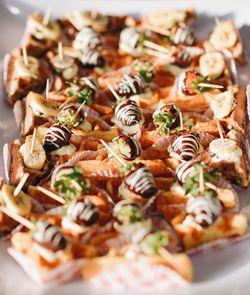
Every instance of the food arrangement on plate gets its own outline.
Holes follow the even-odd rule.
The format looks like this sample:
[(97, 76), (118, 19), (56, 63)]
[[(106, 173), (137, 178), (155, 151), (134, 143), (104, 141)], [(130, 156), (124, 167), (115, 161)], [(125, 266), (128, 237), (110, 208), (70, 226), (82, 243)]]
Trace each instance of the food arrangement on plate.
[(4, 80), (9, 104), (12, 108), (21, 137), (3, 146), (5, 178), (1, 183), (0, 204), (0, 234), (12, 241), (8, 251), (34, 280), (45, 283), (62, 283), (81, 275), (85, 281), (112, 288), (141, 288), (160, 290), (187, 286), (192, 279), (192, 265), (189, 255), (228, 245), (249, 237), (248, 219), (240, 210), (239, 198), (236, 188), (247, 189), (250, 182), (248, 148), (248, 90), (238, 85), (237, 68), (246, 62), (242, 43), (237, 29), (233, 22), (216, 19), (214, 28), (205, 39), (199, 40), (191, 29), (196, 17), (194, 9), (156, 11), (140, 19), (129, 16), (105, 15), (95, 11), (74, 11), (53, 21), (50, 17), (50, 9), (43, 15), (37, 12), (29, 16), (21, 44), (6, 56), (4, 64)]

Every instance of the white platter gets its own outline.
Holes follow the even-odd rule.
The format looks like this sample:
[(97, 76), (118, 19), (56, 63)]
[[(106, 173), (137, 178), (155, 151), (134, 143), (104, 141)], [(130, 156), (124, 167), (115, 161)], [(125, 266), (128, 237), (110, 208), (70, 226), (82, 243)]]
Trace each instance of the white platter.
[[(1, 60), (4, 54), (17, 45), (23, 32), (26, 16), (36, 9), (44, 12), (49, 5), (52, 5), (55, 17), (74, 9), (97, 9), (103, 12), (121, 14), (130, 13), (136, 15), (146, 13), (155, 9), (172, 7), (185, 8), (192, 6), (197, 10), (199, 16), (196, 28), (202, 27), (198, 35), (203, 36), (208, 33), (214, 22), (214, 17), (227, 18), (233, 18), (239, 27), (242, 38), (248, 52), (250, 48), (250, 19), (249, 15), (250, 7), (250, 2), (241, 0), (231, 2), (219, 0), (195, 1), (174, 1), (116, 0), (112, 1), (108, 0), (103, 1), (63, 0), (42, 0), (38, 1), (28, 0), (2, 0), (0, 3), (0, 24), (1, 30), (0, 53)], [(249, 277), (250, 269), (250, 239), (240, 243), (218, 251), (213, 253), (198, 255), (191, 258), (194, 266), (194, 281), (190, 288), (185, 290), (180, 294), (239, 294), (241, 295), (250, 294), (250, 281)], [(80, 281), (76, 281), (65, 285), (56, 287), (40, 286), (30, 281), (30, 280), (12, 258), (7, 255), (6, 248), (9, 245), (5, 242), (0, 242), (0, 294), (12, 295), (41, 294), (47, 295), (58, 294), (62, 295), (67, 294), (102, 294), (111, 291), (105, 290), (96, 290)], [(0, 148), (2, 148), (3, 144), (10, 141), (15, 138), (16, 131), (12, 111), (4, 101), (3, 88), (1, 84), (0, 115)], [(249, 80), (250, 83), (250, 68), (246, 66), (240, 70), (240, 80), (242, 85), (246, 85)], [(250, 191), (241, 193), (241, 202), (243, 206), (250, 204)], [(0, 175), (3, 175), (3, 171), (2, 158), (0, 158)]]

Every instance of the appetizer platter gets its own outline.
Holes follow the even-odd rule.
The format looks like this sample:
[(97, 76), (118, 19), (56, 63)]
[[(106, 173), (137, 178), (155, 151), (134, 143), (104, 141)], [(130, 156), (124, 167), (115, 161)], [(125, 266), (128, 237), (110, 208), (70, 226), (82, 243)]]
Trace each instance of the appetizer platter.
[(21, 42), (5, 56), (3, 66), (4, 85), (9, 106), (13, 111), (19, 135), (3, 145), (4, 174), (1, 180), (0, 203), (0, 236), (3, 241), (9, 240), (7, 251), (33, 281), (46, 285), (67, 283), (80, 278), (87, 284), (117, 290), (155, 290), (188, 289), (194, 278), (191, 258), (198, 254), (207, 255), (249, 238), (249, 209), (241, 206), (240, 191), (247, 190), (250, 184), (248, 132), (250, 87), (239, 84), (238, 69), (247, 63), (244, 45), (234, 21), (215, 18), (213, 29), (201, 39), (193, 28), (198, 15), (194, 8), (153, 10), (144, 16), (108, 14), (93, 10), (72, 10), (56, 18), (51, 18), (51, 6), (44, 13), (36, 12), (28, 16), (24, 33)]

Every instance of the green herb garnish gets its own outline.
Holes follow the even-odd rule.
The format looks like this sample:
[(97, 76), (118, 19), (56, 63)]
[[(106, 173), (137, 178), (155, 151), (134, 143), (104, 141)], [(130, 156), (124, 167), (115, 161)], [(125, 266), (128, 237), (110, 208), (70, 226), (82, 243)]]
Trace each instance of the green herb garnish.
[[(201, 164), (196, 164), (194, 167), (195, 171), (190, 175), (187, 176), (185, 182), (183, 186), (186, 195), (189, 194), (195, 197), (199, 196), (201, 194), (199, 185), (200, 183), (200, 170), (203, 165)], [(218, 177), (215, 171), (207, 171), (209, 170), (203, 168), (204, 183), (208, 182), (212, 183), (218, 180)], [(202, 192), (203, 196), (216, 197), (217, 195), (216, 191), (209, 189), (205, 187), (205, 189), (203, 193)]]
[(135, 63), (134, 67), (134, 71), (142, 76), (147, 83), (148, 83), (152, 82), (153, 78), (155, 75), (155, 69), (153, 65), (153, 63), (145, 61), (139, 61)]
[(163, 111), (157, 114), (153, 117), (153, 121), (156, 127), (160, 127), (161, 128), (160, 132), (165, 134), (169, 132), (170, 129), (175, 121), (175, 118), (172, 116), (166, 111)]
[(167, 235), (166, 232), (159, 230), (155, 232), (147, 235), (141, 242), (140, 245), (142, 251), (147, 255), (158, 255), (160, 248), (166, 247), (168, 243), (168, 239), (169, 240)]
[(94, 93), (94, 91), (90, 89), (86, 86), (77, 85), (77, 83), (75, 82), (69, 82), (70, 86), (71, 86), (67, 93), (67, 96), (70, 97), (75, 96), (78, 102), (81, 103), (85, 102), (86, 105), (91, 105), (93, 101)]
[(123, 205), (121, 208), (121, 209), (117, 215), (117, 217), (118, 221), (124, 225), (133, 224), (131, 223), (141, 222), (143, 218), (143, 214), (141, 209), (138, 207), (131, 205), (127, 204), (129, 205)]
[(82, 173), (82, 171), (81, 167), (77, 166), (73, 168), (66, 169), (64, 173), (59, 174), (54, 184), (54, 187), (56, 191), (64, 197), (67, 201), (71, 201), (76, 198), (80, 197), (82, 194), (86, 194), (88, 191), (88, 186), (86, 181)]
[(60, 114), (58, 116), (58, 121), (63, 125), (65, 125), (69, 127), (69, 128), (76, 127), (82, 123), (83, 122), (83, 118), (80, 116), (74, 116), (76, 112), (73, 109), (69, 108), (65, 110)]
[(207, 77), (204, 76), (200, 76), (198, 77), (192, 81), (192, 88), (191, 86), (192, 90), (193, 90), (198, 94), (200, 94), (208, 90), (208, 88), (207, 87), (199, 86), (200, 83), (202, 83), (206, 82)]

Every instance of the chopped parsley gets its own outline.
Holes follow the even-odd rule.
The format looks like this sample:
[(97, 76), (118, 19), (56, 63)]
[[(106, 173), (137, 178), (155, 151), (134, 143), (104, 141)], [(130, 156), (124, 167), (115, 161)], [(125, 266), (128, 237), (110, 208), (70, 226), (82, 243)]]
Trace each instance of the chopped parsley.
[(166, 247), (168, 243), (168, 237), (165, 231), (160, 230), (156, 231), (156, 232), (148, 234), (140, 243), (141, 250), (147, 255), (158, 255), (160, 248)]
[(90, 89), (86, 86), (80, 86), (75, 82), (70, 82), (70, 88), (67, 93), (67, 96), (70, 97), (75, 96), (78, 102), (81, 103), (85, 102), (86, 105), (91, 105), (93, 101), (94, 93), (94, 91)]
[(152, 81), (155, 75), (155, 69), (152, 63), (147, 61), (139, 61), (135, 63), (134, 67), (134, 71), (142, 76), (147, 83), (153, 82)]

